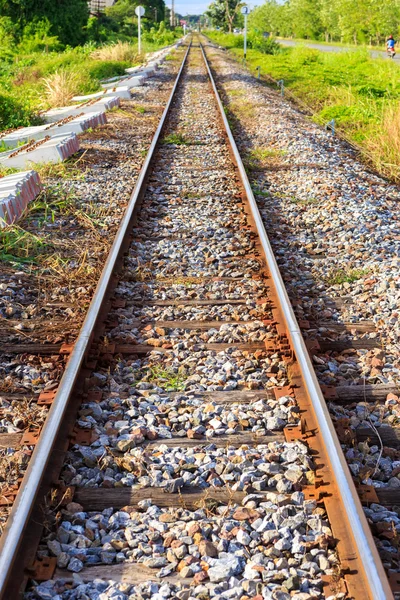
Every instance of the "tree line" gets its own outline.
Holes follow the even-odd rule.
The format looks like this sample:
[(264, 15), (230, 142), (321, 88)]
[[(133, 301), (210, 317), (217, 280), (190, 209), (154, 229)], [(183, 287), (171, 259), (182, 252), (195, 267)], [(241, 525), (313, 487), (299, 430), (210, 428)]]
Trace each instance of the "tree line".
[[(381, 44), (390, 33), (397, 37), (400, 33), (400, 0), (285, 0), (281, 2), (274, 0), (266, 0), (263, 4), (252, 11), (249, 17), (249, 26), (260, 32), (268, 32), (276, 36), (322, 40), (327, 42), (334, 41), (348, 42), (354, 43)], [(207, 12), (212, 24), (225, 30), (231, 31), (233, 24), (240, 22), (240, 8), (244, 3), (239, 0), (213, 0)], [(234, 13), (235, 22), (230, 24), (228, 13)]]
[[(76, 46), (89, 41), (100, 42), (122, 40), (128, 40), (137, 35), (137, 18), (134, 11), (137, 5), (144, 5), (146, 12), (143, 21), (144, 28), (149, 30), (154, 26), (164, 21), (166, 9), (164, 0), (119, 0), (111, 7), (101, 10), (101, 2), (98, 2), (98, 9), (93, 10), (93, 2), (91, 8), (86, 0), (0, 0), (0, 48), (5, 49), (7, 46), (10, 50), (16, 45), (25, 42), (26, 48), (40, 49), (40, 45), (54, 50), (59, 46)], [(39, 47), (35, 48), (35, 39)]]

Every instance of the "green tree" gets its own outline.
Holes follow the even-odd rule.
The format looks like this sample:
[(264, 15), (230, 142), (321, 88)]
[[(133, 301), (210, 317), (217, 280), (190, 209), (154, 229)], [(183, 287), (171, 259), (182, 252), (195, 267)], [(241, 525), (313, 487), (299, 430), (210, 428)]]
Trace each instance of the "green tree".
[(320, 15), (320, 4), (319, 0), (291, 0), (288, 4), (289, 16), (290, 22), (292, 23), (293, 33), (295, 37), (316, 39), (322, 30)]
[(214, 27), (219, 27), (226, 30), (226, 14), (224, 0), (214, 0), (209, 6), (206, 12), (205, 11), (206, 16), (210, 19), (211, 23)]
[(400, 33), (400, 0), (286, 0), (282, 3), (277, 0), (267, 0), (252, 12), (249, 20), (253, 28), (279, 34), (283, 36), (294, 36), (302, 38), (323, 39), (327, 41), (336, 40), (355, 43), (382, 43), (390, 33), (398, 37)]
[(250, 27), (261, 32), (268, 32), (276, 35), (280, 34), (282, 27), (283, 7), (275, 0), (269, 0), (259, 7), (257, 7), (249, 14), (249, 27)]
[(57, 36), (62, 43), (72, 45), (77, 45), (84, 41), (84, 28), (87, 24), (89, 13), (87, 0), (0, 0), (0, 15), (10, 17), (13, 22), (21, 33), (28, 24), (34, 22), (43, 22), (46, 18), (51, 26), (51, 32), (48, 32), (53, 36)]
[(225, 30), (232, 32), (235, 23), (239, 22), (240, 18), (240, 8), (245, 4), (240, 0), (214, 0), (209, 6), (205, 14), (210, 19), (213, 26), (220, 27)]
[(105, 12), (106, 17), (111, 20), (110, 28), (127, 36), (137, 35), (137, 17), (134, 9), (139, 5), (143, 6), (145, 10), (145, 15), (143, 21), (150, 28), (154, 22), (161, 23), (165, 17), (165, 5), (164, 0), (118, 0), (113, 6), (106, 9)]

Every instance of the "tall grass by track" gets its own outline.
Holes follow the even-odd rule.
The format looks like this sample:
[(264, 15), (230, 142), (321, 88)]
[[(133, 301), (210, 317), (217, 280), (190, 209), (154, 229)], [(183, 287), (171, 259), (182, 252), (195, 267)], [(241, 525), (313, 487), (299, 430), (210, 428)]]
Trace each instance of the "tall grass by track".
[[(64, 104), (77, 94), (88, 94), (99, 90), (101, 79), (125, 74), (125, 69), (141, 62), (142, 58), (138, 53), (137, 43), (119, 42), (98, 48), (90, 44), (59, 52), (37, 52), (15, 55), (12, 60), (0, 58), (0, 132), (9, 128), (32, 125), (40, 123), (39, 111)], [(166, 43), (142, 42), (142, 53), (154, 51)]]
[[(282, 48), (272, 54), (266, 54), (254, 49), (249, 49), (247, 55), (247, 65), (255, 74), (257, 65), (261, 67), (261, 74), (266, 74), (277, 80), (283, 79), (286, 88), (312, 111), (314, 120), (322, 126), (334, 118), (337, 126), (350, 140), (358, 144), (367, 159), (379, 172), (400, 182), (400, 66), (388, 59), (371, 58), (367, 49), (336, 53), (323, 52), (302, 46), (291, 48)], [(207, 32), (210, 39), (229, 49), (237, 59), (241, 59), (243, 53), (241, 36), (216, 32)]]

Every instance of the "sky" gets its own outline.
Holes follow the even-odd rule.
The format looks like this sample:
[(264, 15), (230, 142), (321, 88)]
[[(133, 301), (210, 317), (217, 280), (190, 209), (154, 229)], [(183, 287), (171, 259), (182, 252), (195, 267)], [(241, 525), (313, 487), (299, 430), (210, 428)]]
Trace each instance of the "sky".
[[(180, 14), (184, 15), (189, 14), (202, 14), (206, 9), (211, 2), (211, 0), (175, 0), (175, 11)], [(171, 0), (165, 0), (167, 7), (171, 7)], [(249, 7), (252, 8), (257, 2), (253, 2), (248, 2)], [(260, 4), (261, 2), (257, 3)]]

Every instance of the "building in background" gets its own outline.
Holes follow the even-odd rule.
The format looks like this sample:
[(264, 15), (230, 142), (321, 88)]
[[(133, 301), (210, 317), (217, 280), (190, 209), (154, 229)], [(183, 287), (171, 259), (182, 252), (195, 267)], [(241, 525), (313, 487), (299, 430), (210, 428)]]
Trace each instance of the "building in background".
[(116, 0), (90, 0), (88, 1), (89, 9), (90, 13), (93, 15), (97, 15), (102, 12), (107, 8), (111, 7), (112, 6), (116, 3)]

